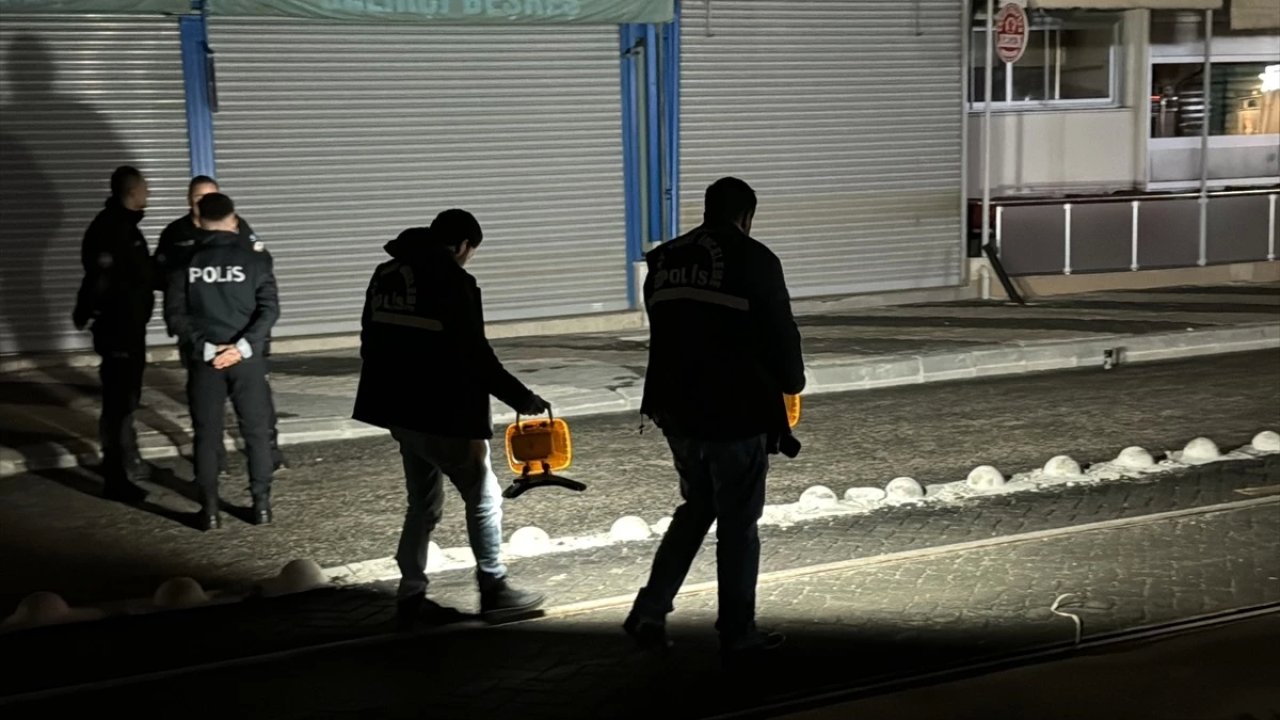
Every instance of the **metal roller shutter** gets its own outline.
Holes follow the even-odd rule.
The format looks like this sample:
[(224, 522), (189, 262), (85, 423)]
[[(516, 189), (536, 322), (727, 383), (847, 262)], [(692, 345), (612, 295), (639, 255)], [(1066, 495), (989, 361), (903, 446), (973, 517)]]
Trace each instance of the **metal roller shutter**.
[(961, 235), (962, 183), (962, 7), (956, 0), (789, 0), (780, 3), (757, 0), (688, 0), (683, 3), (681, 91), (681, 227), (689, 228), (701, 221), (703, 190), (718, 177), (733, 174), (752, 184), (761, 199), (752, 234), (771, 246), (782, 259), (793, 295), (806, 296), (947, 286), (960, 283), (965, 255)]
[(480, 278), (489, 319), (511, 319), (620, 310), (627, 308), (617, 29), (613, 28), (347, 26), (322, 22), (218, 19), (211, 20), (211, 42), (216, 54), (219, 109), (215, 119), (219, 179), (275, 256), (283, 309), (278, 336), (358, 330), (364, 290), (372, 268), (386, 257), (380, 248), (407, 226), (426, 225), (441, 210), (459, 206), (474, 213), (485, 230), (485, 243), (469, 268)]
[[(135, 165), (150, 179), (151, 203), (142, 227), (153, 250), (162, 226), (184, 212), (189, 165), (180, 45), (176, 19), (137, 17), (40, 17), (5, 14), (0, 20), (0, 238), (0, 353), (82, 349), (92, 344), (88, 333), (76, 333), (69, 318), (83, 273), (79, 256), (83, 234), (109, 194), (109, 176), (119, 164)], [(164, 341), (158, 304), (152, 341)]]

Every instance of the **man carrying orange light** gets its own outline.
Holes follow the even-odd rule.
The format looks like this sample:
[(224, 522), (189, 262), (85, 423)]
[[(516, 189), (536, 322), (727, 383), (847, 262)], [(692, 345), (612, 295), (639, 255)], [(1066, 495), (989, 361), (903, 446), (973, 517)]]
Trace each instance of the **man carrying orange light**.
[(469, 541), (476, 558), (482, 615), (495, 620), (538, 608), (544, 597), (515, 589), (509, 584), (500, 558), (502, 493), (491, 465), (489, 441), (493, 435), (489, 399), (491, 394), (523, 415), (539, 415), (551, 407), (504, 368), (485, 337), (481, 297), (475, 278), (463, 269), (483, 240), (480, 225), (470, 213), (457, 209), (441, 212), (428, 228), (408, 228), (384, 248), (392, 258), (377, 267), (368, 288), (362, 322), (361, 345), (362, 368), (353, 417), (357, 420), (389, 429), (401, 447), (409, 501), (396, 558), (401, 573), (397, 618), (400, 629), (408, 629), (418, 620), (438, 622), (454, 618), (457, 614), (425, 599), (428, 538), (442, 515), (444, 474), (448, 476), (464, 500)]

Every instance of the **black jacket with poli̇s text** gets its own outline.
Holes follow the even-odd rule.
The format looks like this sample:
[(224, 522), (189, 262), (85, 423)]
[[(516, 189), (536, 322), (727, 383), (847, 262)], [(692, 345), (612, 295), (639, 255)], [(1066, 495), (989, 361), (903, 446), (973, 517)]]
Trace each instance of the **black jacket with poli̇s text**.
[[(199, 363), (209, 361), (209, 346), (241, 344), (241, 352), (247, 357), (263, 353), (266, 341), (280, 314), (277, 286), (270, 255), (245, 246), (235, 232), (211, 232), (194, 250), (184, 266), (172, 269), (168, 276), (164, 313), (169, 332), (178, 338), (180, 347)], [(246, 344), (250, 352), (243, 351)]]
[[(189, 213), (176, 219), (164, 228), (159, 237), (154, 254), (158, 290), (166, 290), (168, 283), (168, 273), (176, 268), (185, 267), (195, 249), (211, 233), (197, 226), (192, 215)], [(248, 223), (242, 217), (238, 217), (239, 225), (238, 236), (244, 248), (266, 252), (265, 247), (258, 245), (261, 241)]]
[(412, 228), (384, 247), (391, 258), (377, 267), (369, 283), (362, 319), (361, 346), (362, 366), (353, 419), (384, 428), (397, 427), (441, 436), (471, 439), (488, 439), (493, 437), (490, 395), (517, 409), (528, 406), (533, 393), (502, 366), (485, 335), (481, 294), (475, 279), (459, 265), (446, 248), (431, 241), (428, 228)]
[(650, 345), (642, 409), (667, 435), (710, 441), (738, 440), (765, 433), (775, 439), (789, 433), (783, 394), (799, 394), (806, 385), (800, 337), (793, 315), (780, 261), (772, 251), (731, 224), (704, 225), (647, 253), (648, 272), (644, 286), (644, 299), (650, 322)]

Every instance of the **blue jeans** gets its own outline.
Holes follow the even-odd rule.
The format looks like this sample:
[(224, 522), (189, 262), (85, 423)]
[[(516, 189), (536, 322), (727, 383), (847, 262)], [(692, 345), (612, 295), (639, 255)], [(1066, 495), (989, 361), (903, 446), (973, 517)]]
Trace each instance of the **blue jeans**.
[(719, 612), (717, 627), (722, 637), (739, 637), (754, 630), (756, 589), (759, 568), (760, 546), (757, 523), (763, 512), (766, 479), (769, 466), (766, 435), (736, 441), (718, 442), (668, 438), (685, 502), (676, 511), (656, 554), (648, 582), (639, 592), (632, 611), (636, 616), (660, 622), (674, 609), (673, 602), (712, 523), (716, 521), (716, 548)]
[(397, 428), (392, 430), (393, 437), (399, 442), (406, 479), (408, 506), (396, 556), (401, 575), (398, 593), (401, 598), (425, 593), (428, 583), (426, 572), (429, 537), (441, 518), (444, 499), (442, 479), (446, 474), (459, 492), (464, 502), (469, 543), (477, 561), (477, 576), (482, 589), (490, 582), (506, 577), (506, 569), (500, 558), (502, 535), (501, 489), (492, 469), (489, 441), (441, 437)]

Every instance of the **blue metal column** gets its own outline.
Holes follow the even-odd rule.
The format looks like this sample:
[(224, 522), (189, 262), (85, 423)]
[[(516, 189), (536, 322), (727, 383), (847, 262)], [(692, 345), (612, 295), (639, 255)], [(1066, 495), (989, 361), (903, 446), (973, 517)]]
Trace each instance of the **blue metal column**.
[(680, 236), (679, 200), (680, 86), (681, 3), (677, 0), (673, 20), (662, 28), (663, 95), (664, 131), (663, 144), (664, 154), (663, 171), (664, 197), (666, 204), (667, 239)]
[(198, 13), (179, 17), (181, 53), (183, 70), (191, 174), (215, 177), (215, 152), (212, 108), (210, 101), (210, 77), (208, 59), (209, 53), (206, 18), (203, 12), (203, 2), (196, 0), (192, 9)]
[(637, 78), (635, 59), (640, 37), (635, 25), (628, 24), (619, 26), (620, 50), (620, 78), (623, 161), (626, 258), (626, 273), (629, 304), (633, 307), (640, 307), (640, 290), (637, 286), (633, 263), (643, 259), (642, 216), (644, 210), (641, 206), (639, 174), (641, 160), (639, 153), (637, 132), (638, 120), (635, 95)]
[(663, 147), (659, 89), (660, 85), (658, 29), (655, 24), (643, 25), (644, 41), (644, 56), (646, 67), (645, 107), (646, 119), (645, 129), (647, 137), (646, 148), (648, 215), (648, 243), (658, 243), (665, 239), (662, 217), (663, 205), (662, 182), (663, 177), (662, 162), (662, 151)]

